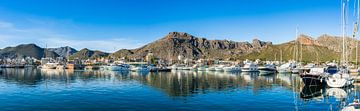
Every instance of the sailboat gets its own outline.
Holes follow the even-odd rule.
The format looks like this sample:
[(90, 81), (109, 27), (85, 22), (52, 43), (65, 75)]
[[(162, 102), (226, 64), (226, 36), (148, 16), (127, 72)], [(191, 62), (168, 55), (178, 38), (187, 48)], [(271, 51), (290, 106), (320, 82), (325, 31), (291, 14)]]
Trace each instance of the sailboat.
[(294, 61), (290, 61), (286, 63), (281, 65), (278, 69), (279, 74), (280, 73), (282, 73), (285, 74), (283, 73), (289, 74), (287, 73), (292, 73), (292, 71), (295, 67), (296, 69), (296, 62)]
[(342, 0), (342, 15), (341, 19), (342, 25), (342, 43), (343, 41), (342, 48), (342, 58), (340, 71), (326, 78), (326, 82), (329, 87), (339, 88), (341, 87), (345, 87), (351, 85), (354, 81), (350, 76), (349, 71), (347, 67), (348, 66), (347, 57), (348, 56), (346, 50), (347, 52), (346, 40), (345, 42), (346, 38), (346, 21), (347, 9), (346, 11), (347, 4), (347, 0)]
[(298, 36), (299, 38), (298, 31), (298, 26), (296, 29), (296, 34), (295, 38), (296, 37), (294, 45), (294, 56), (293, 60), (295, 61), (295, 67), (291, 70), (292, 74), (299, 74), (301, 71), (301, 63), (297, 63), (299, 62), (299, 43), (301, 46), (301, 43), (297, 40), (299, 39)]
[[(356, 10), (357, 8), (356, 13), (356, 20), (354, 24), (354, 28), (353, 37), (355, 38), (356, 42), (356, 66), (357, 68), (358, 56), (358, 46), (357, 42), (358, 42), (356, 38), (356, 35), (358, 31), (357, 28), (358, 30), (358, 25), (360, 13), (360, 0), (355, 0), (354, 3), (355, 1), (354, 5), (355, 4), (357, 3)], [(357, 88), (355, 85), (355, 96), (353, 102), (348, 105), (341, 110), (344, 111), (360, 111), (360, 105), (359, 101), (360, 102), (357, 96)]]
[(59, 64), (55, 62), (52, 58), (47, 57), (47, 44), (46, 47), (44, 50), (44, 55), (43, 56), (45, 57), (41, 58), (41, 67), (40, 65), (41, 69), (56, 69)]

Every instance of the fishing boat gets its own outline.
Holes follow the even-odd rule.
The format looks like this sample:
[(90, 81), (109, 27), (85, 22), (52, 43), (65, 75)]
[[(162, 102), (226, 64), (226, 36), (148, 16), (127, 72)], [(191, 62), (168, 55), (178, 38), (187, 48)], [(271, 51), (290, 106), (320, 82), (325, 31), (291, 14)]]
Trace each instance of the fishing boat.
[(242, 72), (258, 72), (259, 71), (258, 68), (257, 64), (255, 64), (255, 63), (248, 60), (246, 60), (245, 62), (244, 60), (244, 65), (241, 69)]
[(276, 73), (277, 69), (276, 71), (276, 66), (275, 65), (271, 63), (268, 63), (263, 66), (258, 68), (258, 69), (260, 73), (260, 75), (263, 75), (272, 74)]

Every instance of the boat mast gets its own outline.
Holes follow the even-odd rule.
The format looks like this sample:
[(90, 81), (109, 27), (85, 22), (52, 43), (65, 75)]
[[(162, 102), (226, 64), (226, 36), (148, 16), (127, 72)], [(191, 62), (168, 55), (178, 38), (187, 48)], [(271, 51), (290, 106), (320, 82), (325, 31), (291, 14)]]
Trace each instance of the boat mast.
[(43, 58), (47, 58), (47, 44), (45, 44), (45, 46)]
[(282, 50), (280, 48), (280, 65), (282, 62)]
[[(302, 56), (303, 52), (302, 54), (302, 44), (303, 43), (299, 42), (300, 48), (300, 56), (299, 60), (300, 59), (299, 61), (301, 64), (302, 60), (303, 54)], [(299, 29), (297, 26), (297, 34)]]
[[(301, 41), (297, 40), (299, 39), (299, 35), (298, 32), (299, 34), (299, 29), (297, 25), (296, 30), (296, 35), (297, 39), (296, 46), (297, 47), (296, 50), (297, 48), (296, 52), (297, 50), (296, 55), (296, 60), (301, 63), (302, 61), (302, 46)], [(300, 44), (300, 48), (299, 50), (299, 46)]]
[(296, 48), (295, 52), (296, 50), (295, 55), (295, 61), (298, 62), (298, 50), (299, 52), (298, 47), (298, 38), (299, 40), (298, 35), (298, 29), (296, 26), (296, 34), (295, 38), (296, 36), (295, 47)]
[[(356, 35), (357, 37), (358, 32), (358, 28), (359, 24), (358, 26), (360, 11), (359, 12), (360, 2), (359, 4), (360, 0), (355, 1), (357, 0), (353, 1), (355, 2), (354, 5), (354, 15), (356, 16), (356, 20), (354, 24), (354, 28), (353, 37), (356, 43), (356, 57), (355, 55), (356, 63), (355, 63), (357, 70), (358, 68), (358, 41)], [(357, 1), (357, 5), (355, 5), (356, 3)]]
[(342, 60), (341, 63), (342, 65), (346, 65), (347, 63), (346, 59), (347, 61), (346, 53), (347, 55), (346, 48), (345, 43), (346, 45), (345, 39), (346, 23), (345, 17), (346, 15), (346, 8), (345, 10), (347, 0), (342, 0), (342, 5), (341, 9), (342, 7), (341, 16), (341, 24), (342, 28), (341, 26), (342, 36), (342, 43), (343, 41), (342, 48), (342, 58), (341, 56)]
[(297, 62), (297, 54), (298, 50), (297, 45), (298, 37), (297, 32), (297, 28), (296, 30), (296, 34), (294, 43), (294, 47), (292, 48), (294, 48), (293, 53), (293, 61)]

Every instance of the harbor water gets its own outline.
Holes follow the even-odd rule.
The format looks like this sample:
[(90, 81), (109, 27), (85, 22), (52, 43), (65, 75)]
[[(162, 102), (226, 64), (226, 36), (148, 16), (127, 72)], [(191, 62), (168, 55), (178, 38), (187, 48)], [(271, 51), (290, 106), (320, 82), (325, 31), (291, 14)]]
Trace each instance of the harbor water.
[(44, 70), (36, 69), (4, 69), (2, 74), (0, 74), (0, 108), (2, 111), (11, 110), (82, 110), (242, 110), (246, 111), (269, 110), (307, 110), (320, 111), (331, 110), (335, 111), (339, 110), (353, 100), (357, 88), (353, 87), (345, 88), (307, 87), (304, 86), (301, 79), (298, 75), (290, 74), (273, 74), (266, 76), (262, 76), (256, 73), (241, 73), (207, 72), (179, 71), (152, 73), (123, 72), (103, 71)]

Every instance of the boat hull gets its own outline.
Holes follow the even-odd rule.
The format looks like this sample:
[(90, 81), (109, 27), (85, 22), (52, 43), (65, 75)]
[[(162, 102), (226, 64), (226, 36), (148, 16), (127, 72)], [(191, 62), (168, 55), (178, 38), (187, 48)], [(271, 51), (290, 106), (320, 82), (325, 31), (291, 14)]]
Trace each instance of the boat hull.
[(331, 76), (326, 79), (326, 82), (329, 87), (338, 88), (344, 87), (352, 85), (352, 83), (355, 81), (351, 79), (348, 74), (343, 74), (345, 75), (339, 74), (335, 74)]
[(324, 81), (322, 77), (319, 75), (304, 74), (300, 75), (300, 78), (301, 76), (303, 82), (305, 86), (321, 86), (323, 85), (323, 81)]

